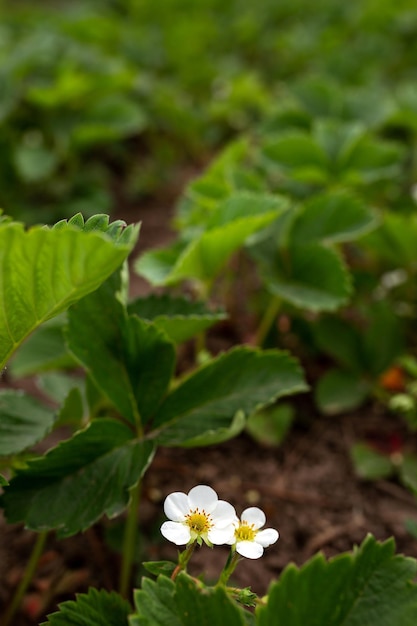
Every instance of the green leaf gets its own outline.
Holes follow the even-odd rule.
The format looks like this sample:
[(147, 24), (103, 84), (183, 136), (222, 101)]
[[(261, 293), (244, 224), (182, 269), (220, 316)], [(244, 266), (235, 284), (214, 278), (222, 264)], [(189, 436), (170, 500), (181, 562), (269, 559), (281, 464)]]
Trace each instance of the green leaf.
[(314, 338), (319, 349), (332, 357), (341, 365), (356, 372), (363, 372), (366, 366), (362, 352), (362, 338), (355, 328), (342, 319), (332, 316), (327, 315), (320, 318), (313, 327)]
[(182, 573), (178, 577), (177, 588), (175, 597), (178, 613), (180, 617), (180, 623), (186, 626), (212, 626), (215, 624), (226, 624), (229, 626), (246, 626), (243, 610), (229, 598), (226, 589), (221, 586), (215, 587), (206, 587), (203, 592), (199, 589), (193, 579)]
[(261, 272), (267, 287), (271, 292), (298, 307), (313, 311), (331, 311), (340, 307), (348, 300), (351, 290), (351, 284), (350, 277), (338, 253), (317, 243), (305, 245), (293, 246), (282, 254), (277, 253), (268, 263), (261, 266)]
[(412, 454), (404, 454), (402, 461), (398, 468), (399, 475), (402, 483), (416, 495), (417, 495), (417, 456)]
[(10, 483), (6, 480), (6, 478), (0, 474), (0, 486), (6, 486)]
[(165, 576), (159, 576), (156, 582), (147, 578), (142, 578), (142, 588), (134, 591), (134, 603), (136, 611), (134, 615), (130, 617), (129, 622), (130, 626), (182, 626), (182, 623), (177, 613), (174, 597), (176, 589), (175, 583)]
[(64, 329), (64, 321), (59, 317), (50, 320), (46, 322), (40, 327), (22, 344), (14, 355), (9, 365), (9, 370), (14, 378), (18, 378), (35, 374), (53, 369), (61, 369), (72, 368), (77, 364), (69, 353), (66, 347), (63, 331)]
[(179, 573), (175, 583), (168, 578), (160, 575), (156, 582), (146, 578), (142, 579), (142, 589), (134, 591), (134, 599), (136, 611), (134, 615), (130, 617), (130, 626), (196, 626), (194, 625), (209, 626), (225, 624), (229, 626), (246, 626), (245, 613), (236, 603), (231, 600), (223, 587), (200, 587), (186, 573)]
[(166, 284), (166, 282), (186, 244), (181, 241), (177, 241), (167, 247), (157, 248), (146, 252), (137, 259), (134, 264), (134, 268), (137, 273), (147, 279), (152, 285), (159, 286)]
[(269, 590), (267, 606), (257, 608), (257, 625), (262, 626), (274, 626), (278, 624), (288, 626), (361, 626), (378, 624), (378, 626), (413, 626), (417, 619), (417, 586), (412, 582), (417, 572), (416, 560), (394, 554), (394, 541), (390, 539), (383, 543), (378, 543), (372, 536), (368, 536), (360, 547), (349, 553), (340, 555), (327, 562), (322, 554), (318, 554), (300, 569), (290, 564), (284, 571), (279, 581), (272, 584)]
[(352, 410), (360, 406), (366, 398), (370, 390), (369, 385), (358, 375), (338, 369), (332, 369), (325, 373), (320, 379), (315, 389), (315, 399), (318, 407), (322, 413), (329, 415), (336, 415), (340, 413)]
[(67, 601), (59, 605), (59, 611), (47, 616), (47, 622), (43, 622), (40, 626), (128, 626), (128, 617), (131, 610), (129, 603), (116, 593), (90, 588), (87, 594), (77, 594), (76, 601)]
[(371, 137), (363, 136), (360, 141), (355, 142), (352, 146), (350, 150), (346, 150), (339, 162), (340, 169), (343, 171), (348, 180), (352, 173), (359, 174), (361, 182), (370, 184), (375, 181), (388, 177), (398, 176), (400, 169), (400, 165), (404, 152), (402, 146), (393, 142), (384, 141)]
[(156, 576), (163, 575), (170, 577), (177, 566), (175, 562), (169, 561), (151, 561), (147, 562), (143, 562), (142, 564), (145, 569)]
[(277, 217), (278, 212), (274, 210), (260, 215), (248, 216), (234, 220), (205, 232), (191, 242), (178, 258), (171, 272), (165, 277), (164, 284), (168, 285), (177, 283), (185, 279), (191, 279), (205, 283), (209, 282), (214, 279), (232, 254), (239, 249), (252, 234), (270, 224)]
[(312, 167), (322, 170), (327, 170), (328, 166), (328, 161), (325, 153), (312, 137), (307, 134), (299, 132), (293, 132), (273, 139), (266, 142), (263, 148), (264, 154), (270, 159), (284, 167), (290, 169), (299, 170)]
[(369, 445), (365, 443), (355, 443), (352, 447), (350, 452), (355, 471), (359, 477), (369, 480), (375, 480), (390, 477), (393, 473), (393, 466), (389, 457), (380, 453)]
[(396, 269), (400, 267), (410, 268), (414, 272), (415, 254), (415, 243), (417, 239), (417, 216), (412, 214), (403, 215), (394, 213), (385, 212), (383, 216), (383, 223), (377, 230), (367, 236), (364, 241), (365, 245), (369, 248), (381, 259), (388, 262), (392, 268)]
[(169, 445), (192, 445), (195, 438), (200, 442), (202, 437), (215, 437), (220, 433), (227, 434), (239, 418), (239, 413), (248, 416), (256, 410), (273, 402), (280, 397), (307, 389), (298, 363), (284, 352), (272, 350), (263, 352), (245, 347), (238, 347), (215, 359), (191, 375), (167, 396), (155, 415), (154, 426), (163, 429), (158, 438), (160, 442)]
[(0, 393), (0, 456), (6, 456), (19, 453), (43, 439), (53, 429), (55, 418), (55, 412), (34, 398), (20, 391), (8, 390), (2, 390)]
[(0, 227), (0, 370), (23, 340), (42, 323), (64, 311), (75, 302), (98, 287), (102, 282), (122, 264), (132, 248), (137, 237), (137, 229), (129, 232), (129, 241), (125, 242), (122, 235), (117, 241), (113, 241), (108, 235), (96, 232), (85, 232), (66, 224), (58, 229), (48, 229), (44, 227), (35, 227), (25, 232), (22, 224), (1, 222)]
[(102, 418), (92, 422), (86, 429), (78, 432), (70, 439), (61, 443), (41, 458), (30, 461), (25, 469), (18, 470), (3, 494), (2, 501), (7, 518), (11, 523), (24, 521), (27, 527), (33, 530), (57, 529), (59, 537), (66, 537), (88, 528), (104, 514), (111, 518), (121, 513), (129, 502), (129, 491), (145, 472), (153, 456), (153, 444), (148, 441), (139, 441), (133, 438), (132, 430), (127, 426), (112, 419)]
[(358, 197), (347, 191), (332, 191), (315, 196), (306, 202), (296, 218), (292, 231), (292, 236), (294, 243), (299, 244), (309, 243), (313, 241), (320, 241), (328, 243), (336, 243), (351, 241), (356, 239), (365, 233), (373, 229), (377, 224), (376, 214), (369, 210), (366, 206)]
[(210, 229), (217, 228), (238, 220), (246, 218), (252, 218), (256, 216), (267, 215), (272, 212), (276, 212), (276, 217), (289, 207), (289, 200), (282, 196), (244, 191), (233, 193), (231, 196), (219, 203), (215, 209), (210, 213), (204, 227)]
[(289, 404), (282, 403), (262, 410), (250, 415), (247, 421), (246, 429), (255, 441), (268, 446), (279, 446), (283, 441), (290, 428), (294, 418), (294, 408)]
[(16, 168), (20, 178), (26, 183), (31, 183), (43, 181), (52, 176), (59, 163), (58, 153), (56, 153), (42, 145), (30, 145), (23, 143), (16, 147), (14, 154), (14, 160)]
[(375, 376), (379, 375), (391, 366), (397, 357), (403, 353), (405, 348), (403, 324), (399, 319), (397, 313), (389, 302), (380, 301), (372, 303), (367, 312), (367, 327), (362, 333), (362, 349), (367, 370)]
[(110, 400), (125, 419), (137, 424), (148, 419), (162, 399), (170, 382), (175, 364), (175, 348), (163, 332), (150, 322), (143, 321), (134, 315), (128, 316), (125, 309), (114, 295), (114, 287), (111, 282), (107, 282), (95, 292), (72, 307), (68, 314), (68, 346), (76, 358), (86, 369), (96, 384)]
[(168, 294), (158, 295), (153, 294), (146, 297), (137, 299), (128, 305), (128, 312), (142, 318), (152, 321), (159, 328), (174, 342), (178, 344), (183, 342), (207, 329), (218, 321), (226, 318), (226, 313), (222, 311), (210, 311), (203, 302), (193, 302), (185, 298), (177, 297), (173, 297)]

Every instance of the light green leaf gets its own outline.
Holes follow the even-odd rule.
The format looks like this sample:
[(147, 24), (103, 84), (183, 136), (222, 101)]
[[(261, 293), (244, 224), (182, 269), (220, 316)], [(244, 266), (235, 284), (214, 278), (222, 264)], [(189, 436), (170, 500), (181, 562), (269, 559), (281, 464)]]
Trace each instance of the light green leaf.
[(354, 240), (374, 228), (377, 224), (376, 214), (369, 209), (358, 197), (347, 191), (332, 191), (315, 196), (306, 202), (298, 214), (292, 229), (292, 236), (294, 243), (299, 244), (309, 243), (313, 241), (322, 241), (328, 243), (345, 242)]
[(214, 279), (232, 254), (242, 246), (249, 236), (271, 223), (278, 215), (278, 211), (270, 211), (261, 215), (248, 216), (229, 222), (222, 226), (210, 230), (204, 233), (190, 243), (178, 258), (175, 265), (165, 279), (164, 284), (168, 285), (177, 283), (185, 279), (191, 279), (205, 283), (209, 282)]
[(218, 204), (215, 209), (208, 214), (208, 218), (204, 226), (209, 229), (217, 228), (238, 220), (245, 218), (252, 218), (256, 216), (267, 215), (271, 212), (276, 212), (276, 217), (289, 207), (289, 200), (283, 196), (263, 193), (257, 193), (245, 191), (240, 191), (233, 194)]
[(90, 588), (87, 594), (77, 594), (76, 601), (67, 601), (59, 605), (59, 611), (48, 616), (47, 622), (43, 622), (40, 626), (128, 626), (128, 616), (131, 611), (129, 603), (116, 593)]
[(5, 477), (0, 474), (0, 486), (5, 486), (9, 484)]
[(386, 478), (392, 475), (394, 470), (392, 462), (388, 456), (382, 454), (366, 443), (356, 443), (351, 448), (350, 453), (356, 474), (360, 477), (367, 480), (377, 480), (382, 478)]
[(336, 415), (359, 407), (365, 400), (370, 390), (369, 386), (364, 379), (357, 375), (352, 373), (337, 369), (332, 369), (325, 373), (320, 379), (315, 388), (315, 397), (316, 403), (321, 412), (328, 415)]
[(122, 264), (132, 248), (137, 238), (138, 229), (128, 229), (127, 235), (123, 234), (117, 239), (113, 239), (107, 234), (96, 232), (84, 232), (73, 226), (65, 224), (55, 230), (37, 226), (25, 232), (22, 224), (1, 222), (0, 227), (0, 368), (2, 368), (13, 352), (28, 335), (45, 321), (64, 311), (75, 302), (98, 287), (104, 280)]
[(128, 305), (128, 312), (137, 316), (154, 322), (156, 326), (166, 333), (171, 340), (178, 344), (183, 342), (205, 330), (219, 321), (226, 318), (226, 313), (220, 310), (214, 311), (209, 310), (203, 302), (193, 302), (185, 298), (177, 297), (173, 297), (168, 294), (158, 295), (153, 294), (147, 297), (137, 299)]
[(306, 390), (306, 385), (298, 363), (284, 352), (272, 350), (263, 352), (245, 347), (238, 347), (215, 359), (192, 374), (171, 393), (166, 398), (156, 413), (154, 425), (162, 430), (158, 438), (160, 442), (169, 445), (187, 445), (197, 437), (201, 443), (202, 436), (214, 437), (220, 433), (226, 434), (231, 427), (236, 425), (237, 414), (241, 413), (246, 417), (256, 410), (273, 402), (279, 397)]
[(55, 420), (55, 414), (53, 410), (32, 397), (20, 391), (8, 390), (2, 390), (0, 393), (0, 456), (6, 456), (19, 453), (43, 439), (52, 430)]
[(23, 143), (15, 148), (14, 157), (15, 166), (21, 179), (26, 183), (40, 182), (52, 176), (59, 163), (58, 153), (51, 150), (43, 145), (33, 145)]
[(137, 424), (148, 419), (162, 399), (170, 382), (175, 364), (175, 348), (166, 335), (153, 324), (140, 319), (134, 315), (128, 316), (125, 309), (114, 295), (114, 286), (108, 281), (93, 293), (72, 307), (68, 314), (68, 346), (76, 358), (86, 369), (96, 384), (110, 400), (125, 419)]
[(137, 273), (147, 279), (152, 285), (159, 286), (164, 285), (186, 245), (186, 243), (181, 241), (176, 242), (167, 247), (157, 248), (146, 252), (137, 259), (134, 264), (134, 268)]
[(127, 506), (129, 499), (129, 491), (145, 472), (153, 456), (153, 443), (135, 440), (131, 428), (113, 419), (102, 418), (91, 422), (88, 427), (49, 451), (44, 457), (30, 461), (25, 469), (18, 470), (2, 496), (2, 505), (9, 523), (24, 521), (27, 527), (36, 531), (56, 529), (60, 537), (70, 536), (89, 527), (105, 514), (110, 518), (120, 514)]
[(414, 626), (417, 619), (417, 586), (412, 582), (417, 572), (416, 560), (399, 555), (394, 554), (394, 539), (379, 544), (372, 536), (368, 536), (359, 548), (350, 553), (338, 556), (327, 562), (322, 554), (318, 554), (299, 570), (294, 564), (287, 567), (278, 582), (273, 583), (269, 589), (267, 606), (257, 608), (257, 626), (365, 626), (377, 624), (381, 626)]
[(261, 269), (266, 285), (271, 292), (298, 307), (313, 311), (334, 311), (348, 301), (351, 290), (351, 284), (350, 277), (338, 253), (317, 243), (306, 245), (293, 246), (282, 254), (277, 253), (274, 259), (270, 259), (268, 265), (264, 265)]

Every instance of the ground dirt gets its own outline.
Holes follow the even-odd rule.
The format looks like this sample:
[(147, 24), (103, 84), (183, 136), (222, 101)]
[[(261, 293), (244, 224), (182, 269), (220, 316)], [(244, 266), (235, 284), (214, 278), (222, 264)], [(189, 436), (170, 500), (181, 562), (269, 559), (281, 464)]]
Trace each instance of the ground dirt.
[[(176, 559), (177, 548), (162, 539), (159, 529), (163, 519), (163, 500), (172, 491), (187, 491), (197, 484), (208, 484), (216, 490), (221, 498), (230, 501), (240, 513), (247, 506), (258, 505), (266, 512), (268, 526), (279, 529), (280, 538), (277, 544), (266, 549), (264, 557), (258, 560), (241, 560), (232, 581), (241, 586), (251, 586), (254, 592), (264, 595), (270, 582), (291, 562), (301, 565), (320, 549), (328, 558), (350, 549), (372, 532), (380, 540), (395, 536), (398, 551), (417, 558), (417, 542), (405, 529), (407, 519), (417, 520), (416, 499), (394, 480), (366, 482), (355, 476), (349, 451), (354, 442), (366, 439), (383, 446), (394, 436), (404, 439), (406, 449), (416, 450), (417, 440), (408, 434), (403, 423), (373, 403), (354, 413), (330, 418), (318, 414), (309, 394), (296, 403), (297, 415), (294, 426), (283, 444), (276, 448), (261, 446), (244, 433), (234, 440), (205, 449), (160, 449), (144, 481), (140, 517), (143, 540), (141, 560)], [(117, 589), (119, 558), (117, 552), (108, 545), (117, 541), (117, 526), (105, 520), (83, 534), (58, 542), (51, 533), (37, 569), (36, 574), (13, 626), (32, 626), (39, 623), (64, 600), (73, 599), (76, 592), (84, 592), (90, 587)], [(36, 535), (18, 526), (8, 526), (0, 518), (0, 606), (5, 608), (22, 575)], [(140, 248), (145, 249), (168, 241), (171, 235), (168, 226), (172, 203), (167, 202), (123, 215), (127, 221), (143, 220)], [(190, 566), (191, 574), (203, 573), (208, 581), (216, 579), (227, 557), (227, 550), (222, 548), (211, 550), (204, 546), (196, 551)], [(149, 287), (140, 279), (135, 279), (132, 288), (135, 294), (144, 293)], [(216, 342), (215, 332), (211, 341)]]

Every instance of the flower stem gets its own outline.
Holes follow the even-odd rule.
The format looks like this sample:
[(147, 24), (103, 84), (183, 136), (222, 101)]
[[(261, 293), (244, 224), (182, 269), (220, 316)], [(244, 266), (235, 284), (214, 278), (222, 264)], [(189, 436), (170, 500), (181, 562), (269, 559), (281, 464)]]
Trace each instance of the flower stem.
[(13, 597), (8, 609), (2, 622), (3, 626), (8, 626), (11, 622), (15, 614), (21, 603), (22, 599), (28, 588), (32, 580), (40, 557), (43, 551), (48, 533), (47, 530), (39, 533), (36, 540), (22, 579)]
[(129, 505), (124, 535), (121, 570), (119, 586), (119, 592), (123, 597), (127, 597), (129, 584), (132, 572), (134, 556), (136, 549), (136, 544), (138, 532), (138, 524), (137, 513), (140, 500), (141, 486), (141, 481), (139, 480), (136, 486), (131, 489), (131, 497)]
[(173, 572), (171, 576), (171, 580), (175, 580), (180, 571), (185, 570), (195, 548), (196, 542), (192, 542), (179, 556), (178, 563)]
[(256, 345), (261, 348), (263, 344), (273, 323), (276, 318), (281, 304), (281, 300), (275, 296), (271, 300), (261, 320), (256, 332)]
[(225, 586), (234, 571), (240, 559), (239, 554), (232, 549), (229, 555), (225, 566), (220, 576), (219, 580), (217, 584)]

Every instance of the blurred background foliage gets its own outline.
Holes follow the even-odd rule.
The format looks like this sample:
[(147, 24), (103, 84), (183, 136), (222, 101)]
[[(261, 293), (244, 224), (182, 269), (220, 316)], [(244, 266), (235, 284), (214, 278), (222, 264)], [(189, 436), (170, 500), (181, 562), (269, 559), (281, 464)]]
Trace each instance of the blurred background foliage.
[(368, 129), (408, 145), (410, 185), (413, 179), (417, 125), (417, 87), (414, 81), (417, 52), (417, 11), (414, 0), (364, 0), (345, 4), (334, 0), (228, 0), (164, 0), (157, 4), (139, 0), (86, 0), (27, 2), (0, 3), (0, 204), (8, 214), (29, 223), (52, 222), (80, 211), (86, 216), (133, 204), (163, 191), (178, 180), (180, 171), (202, 169), (228, 140), (257, 126), (261, 120), (266, 131), (287, 122), (297, 100), (297, 124), (310, 131), (317, 117), (330, 115), (358, 121)]

